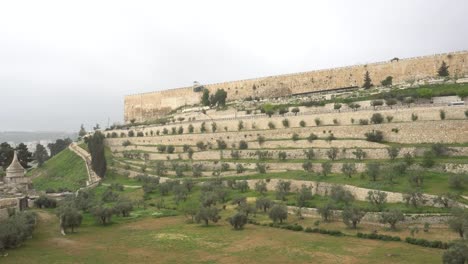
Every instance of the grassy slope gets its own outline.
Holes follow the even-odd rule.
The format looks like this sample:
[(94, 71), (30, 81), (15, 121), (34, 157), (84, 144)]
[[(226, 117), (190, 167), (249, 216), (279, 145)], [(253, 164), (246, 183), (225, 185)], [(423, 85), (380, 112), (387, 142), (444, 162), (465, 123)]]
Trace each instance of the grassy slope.
[(88, 178), (85, 164), (83, 160), (69, 149), (66, 149), (61, 152), (49, 160), (40, 168), (33, 170), (29, 175), (39, 175), (33, 181), (34, 188), (40, 190), (45, 190), (49, 188), (56, 190), (59, 188), (67, 188), (71, 190), (75, 190), (84, 186), (87, 179)]
[(104, 227), (94, 225), (91, 218), (85, 217), (83, 225), (77, 233), (65, 236), (59, 234), (57, 218), (49, 212), (42, 211), (38, 228), (32, 239), (19, 249), (9, 251), (9, 256), (2, 259), (2, 263), (68, 263), (72, 262), (87, 263), (253, 263), (421, 263), (440, 263), (442, 250), (424, 248), (399, 242), (388, 242), (368, 240), (349, 237), (333, 237), (325, 235), (313, 234), (249, 225), (243, 231), (234, 231), (223, 219), (217, 224), (206, 227), (194, 224), (186, 224), (182, 216), (159, 218), (146, 218), (134, 221), (129, 221)]

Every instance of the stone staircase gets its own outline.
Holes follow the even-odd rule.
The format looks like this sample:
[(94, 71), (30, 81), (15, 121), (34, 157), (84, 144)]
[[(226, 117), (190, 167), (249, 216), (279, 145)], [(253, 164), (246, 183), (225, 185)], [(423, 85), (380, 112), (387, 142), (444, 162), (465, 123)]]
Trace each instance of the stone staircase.
[(85, 162), (87, 170), (88, 175), (88, 179), (86, 182), (86, 186), (95, 185), (93, 184), (99, 183), (101, 179), (95, 172), (92, 168), (91, 161), (91, 155), (86, 151), (80, 147), (78, 146), (76, 142), (71, 143), (68, 148), (82, 158)]

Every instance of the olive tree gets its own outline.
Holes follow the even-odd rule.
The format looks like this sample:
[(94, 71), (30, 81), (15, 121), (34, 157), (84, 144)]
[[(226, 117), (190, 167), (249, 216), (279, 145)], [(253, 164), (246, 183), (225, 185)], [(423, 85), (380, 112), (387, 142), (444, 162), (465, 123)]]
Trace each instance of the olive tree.
[(288, 214), (287, 209), (288, 208), (284, 205), (276, 204), (278, 205), (274, 205), (270, 210), (269, 214), (269, 218), (275, 223), (279, 221), (281, 224), (285, 219), (286, 221)]

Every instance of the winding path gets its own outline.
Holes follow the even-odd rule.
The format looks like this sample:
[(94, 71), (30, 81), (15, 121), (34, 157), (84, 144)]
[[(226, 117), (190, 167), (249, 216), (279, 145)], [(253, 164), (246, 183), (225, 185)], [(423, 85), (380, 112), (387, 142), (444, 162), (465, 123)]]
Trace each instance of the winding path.
[(85, 150), (78, 146), (76, 142), (74, 142), (69, 145), (69, 149), (82, 158), (85, 162), (88, 176), (88, 180), (86, 182), (86, 187), (90, 186), (94, 186), (95, 184), (99, 183), (101, 179), (95, 172), (92, 168), (91, 161), (91, 155)]

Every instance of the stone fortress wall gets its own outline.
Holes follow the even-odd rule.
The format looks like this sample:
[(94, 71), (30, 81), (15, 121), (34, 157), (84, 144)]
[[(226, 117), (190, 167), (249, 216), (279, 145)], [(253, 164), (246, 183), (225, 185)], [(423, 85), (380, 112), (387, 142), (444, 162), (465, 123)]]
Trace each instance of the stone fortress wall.
[[(388, 76), (393, 76), (393, 84), (404, 84), (419, 80), (435, 77), (443, 60), (448, 64), (451, 75), (457, 77), (462, 77), (468, 74), (468, 51), (457, 52), (418, 57), (360, 65), (290, 74), (227, 82), (204, 85), (212, 93), (218, 89), (224, 89), (228, 94), (228, 100), (244, 99), (250, 96), (269, 97), (275, 97), (314, 92), (362, 86), (364, 73), (368, 70), (374, 83), (378, 83)], [(193, 86), (126, 96), (124, 104), (124, 118), (127, 123), (131, 120), (144, 121), (157, 118), (183, 105), (192, 105), (200, 102), (201, 92), (193, 92)]]

